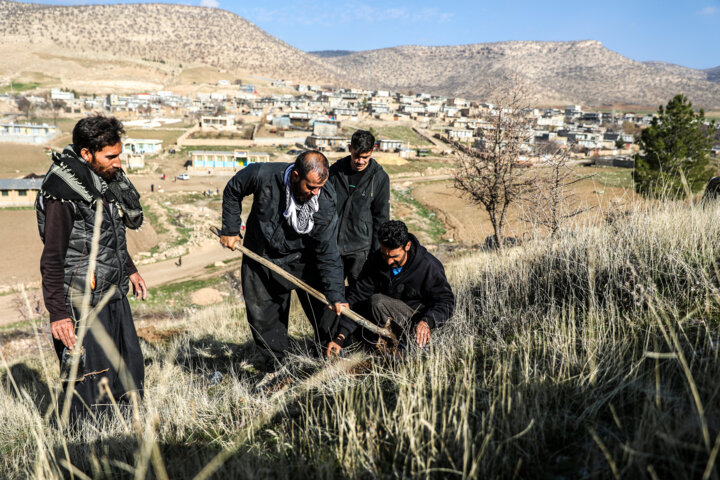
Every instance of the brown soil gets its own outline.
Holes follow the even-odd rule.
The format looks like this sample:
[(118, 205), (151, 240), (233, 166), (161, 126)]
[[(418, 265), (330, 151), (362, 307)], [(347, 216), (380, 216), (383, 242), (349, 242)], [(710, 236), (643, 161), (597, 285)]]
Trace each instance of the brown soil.
[(201, 306), (205, 306), (221, 302), (223, 299), (223, 297), (219, 291), (213, 288), (202, 288), (192, 293), (191, 298), (191, 303)]
[(15, 178), (24, 176), (30, 173), (45, 174), (49, 168), (51, 163), (50, 157), (46, 155), (42, 146), (7, 143), (0, 143), (0, 178)]
[(185, 333), (186, 329), (170, 329), (158, 330), (155, 326), (151, 325), (152, 326), (141, 327), (137, 328), (138, 337), (148, 342), (153, 344), (166, 342)]
[[(442, 239), (466, 245), (481, 245), (493, 232), (492, 225), (486, 212), (482, 206), (474, 204), (461, 196), (459, 191), (454, 188), (451, 181), (422, 184), (413, 189), (413, 196), (424, 205), (435, 212), (440, 220), (445, 224), (446, 232)], [(632, 200), (633, 194), (625, 189), (606, 187), (595, 183), (590, 179), (577, 184), (575, 204), (591, 209), (573, 219), (576, 224), (587, 221)], [(525, 237), (532, 232), (532, 226), (518, 218), (523, 214), (522, 208), (510, 208), (506, 230), (506, 235), (521, 238)], [(407, 213), (394, 208), (393, 213), (394, 218), (403, 218)]]

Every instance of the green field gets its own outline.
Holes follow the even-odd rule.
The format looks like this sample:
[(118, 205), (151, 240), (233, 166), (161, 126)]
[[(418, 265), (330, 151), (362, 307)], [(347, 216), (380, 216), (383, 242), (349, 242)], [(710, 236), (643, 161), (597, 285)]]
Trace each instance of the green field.
[(178, 137), (185, 133), (181, 130), (159, 129), (126, 129), (126, 135), (131, 138), (140, 139), (159, 139), (163, 141), (163, 148), (166, 149), (171, 145), (176, 143)]
[(575, 169), (575, 174), (579, 177), (584, 177), (592, 174), (592, 180), (607, 187), (622, 188), (633, 188), (632, 171), (634, 170), (629, 168), (605, 167), (585, 167)]
[(25, 91), (33, 90), (39, 86), (40, 86), (40, 82), (19, 82), (11, 81), (11, 83), (0, 87), (0, 93), (19, 93)]
[[(432, 143), (416, 133), (411, 127), (399, 125), (391, 125), (393, 126), (371, 127), (370, 129), (377, 138), (397, 140), (400, 140), (411, 146), (419, 146), (432, 145)], [(359, 128), (344, 126), (342, 130), (342, 135), (349, 137)]]

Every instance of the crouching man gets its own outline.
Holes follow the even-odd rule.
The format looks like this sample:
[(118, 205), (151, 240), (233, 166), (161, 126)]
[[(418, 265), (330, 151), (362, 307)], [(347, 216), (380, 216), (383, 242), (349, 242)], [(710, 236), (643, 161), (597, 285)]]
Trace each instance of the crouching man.
[[(447, 279), (442, 264), (421, 245), (415, 236), (410, 233), (402, 221), (390, 220), (381, 225), (378, 232), (380, 248), (371, 255), (365, 263), (356, 283), (351, 287), (347, 298), (349, 307), (365, 315), (376, 324), (384, 326), (389, 318), (401, 329), (401, 336), (423, 348), (430, 340), (432, 330), (443, 325), (454, 312), (455, 298)], [(342, 316), (339, 329), (333, 341), (328, 344), (327, 355), (331, 356), (339, 353), (352, 340), (372, 342), (377, 338), (366, 332), (358, 329), (357, 324)]]

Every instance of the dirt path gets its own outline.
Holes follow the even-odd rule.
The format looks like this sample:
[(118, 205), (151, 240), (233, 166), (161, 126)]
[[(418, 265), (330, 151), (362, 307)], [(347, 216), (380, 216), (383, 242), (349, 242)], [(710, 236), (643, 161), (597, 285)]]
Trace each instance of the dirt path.
[(222, 248), (217, 241), (210, 239), (192, 252), (182, 257), (182, 266), (177, 266), (177, 259), (171, 259), (139, 267), (140, 274), (142, 275), (149, 287), (151, 293), (153, 287), (188, 279), (193, 278), (208, 272), (206, 266), (212, 265), (216, 262), (235, 259), (241, 254)]
[[(177, 259), (170, 259), (152, 264), (139, 266), (139, 271), (148, 285), (150, 296), (154, 288), (166, 284), (193, 278), (209, 273), (206, 266), (212, 265), (216, 262), (236, 259), (239, 254), (220, 247), (217, 241), (209, 239), (189, 254), (182, 257), (182, 266), (176, 266)], [(14, 292), (0, 296), (0, 327), (27, 320), (29, 318), (23, 297), (20, 293)], [(42, 312), (42, 297), (39, 285), (36, 283), (26, 290), (34, 316), (37, 312), (34, 310), (39, 306)]]

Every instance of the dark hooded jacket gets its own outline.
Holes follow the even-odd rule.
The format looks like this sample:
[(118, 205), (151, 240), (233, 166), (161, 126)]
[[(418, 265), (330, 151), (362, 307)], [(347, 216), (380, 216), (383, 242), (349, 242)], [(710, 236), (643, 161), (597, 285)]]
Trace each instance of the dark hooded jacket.
[(50, 199), (71, 203), (73, 212), (73, 224), (64, 261), (64, 283), (65, 301), (68, 308), (79, 301), (85, 289), (92, 245), (96, 205), (101, 204), (103, 212), (95, 270), (91, 280), (91, 304), (96, 305), (108, 292), (111, 288), (116, 287), (109, 300), (117, 300), (125, 295), (129, 287), (129, 276), (128, 265), (132, 265), (127, 249), (125, 225), (122, 218), (123, 210), (109, 193), (107, 184), (103, 179), (93, 172), (89, 165), (74, 152), (73, 147), (68, 145), (60, 155), (54, 155), (53, 163), (45, 177), (35, 203), (40, 238), (45, 242), (46, 236), (54, 233), (45, 231), (45, 200)]
[[(373, 295), (379, 293), (402, 301), (416, 311), (411, 321), (413, 325), (425, 320), (431, 329), (441, 326), (452, 316), (455, 306), (455, 298), (447, 279), (441, 262), (420, 245), (416, 237), (410, 234), (411, 246), (408, 259), (401, 272), (393, 277), (390, 268), (382, 257), (381, 252), (377, 249), (366, 261), (357, 281), (348, 293), (348, 299), (351, 309), (357, 308), (358, 304), (367, 300)], [(342, 316), (339, 332), (347, 336), (356, 330), (357, 324)]]
[(241, 226), (242, 199), (250, 194), (254, 196), (251, 210), (247, 219), (244, 246), (281, 266), (296, 262), (315, 263), (325, 295), (330, 303), (344, 302), (344, 286), (343, 269), (337, 246), (337, 215), (335, 207), (335, 190), (330, 182), (325, 183), (318, 197), (319, 209), (314, 215), (314, 227), (307, 235), (298, 234), (288, 223), (282, 214), (286, 208), (286, 191), (284, 181), (284, 174), (290, 163), (254, 163), (240, 170), (228, 183), (223, 192), (222, 223), (222, 235), (239, 235)]
[(349, 187), (347, 174), (350, 170), (351, 157), (347, 156), (334, 163), (330, 168), (330, 176), (329, 181), (335, 188), (339, 221), (338, 236), (338, 245), (341, 256), (361, 251), (376, 250), (380, 247), (376, 234), (380, 225), (389, 220), (390, 208), (390, 201), (389, 176), (375, 160), (371, 158), (364, 174), (354, 189)]

